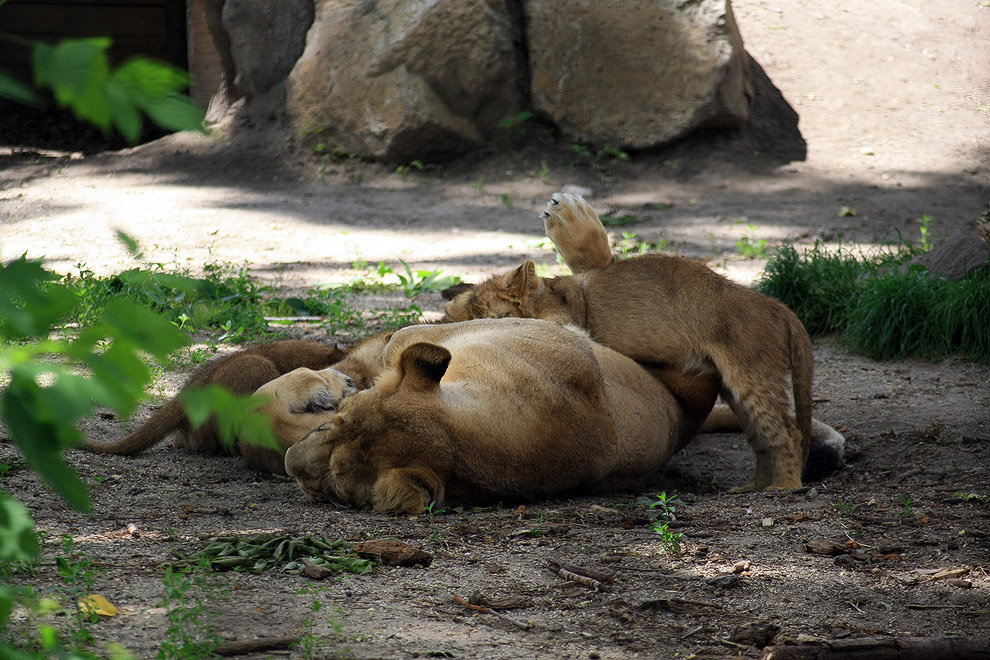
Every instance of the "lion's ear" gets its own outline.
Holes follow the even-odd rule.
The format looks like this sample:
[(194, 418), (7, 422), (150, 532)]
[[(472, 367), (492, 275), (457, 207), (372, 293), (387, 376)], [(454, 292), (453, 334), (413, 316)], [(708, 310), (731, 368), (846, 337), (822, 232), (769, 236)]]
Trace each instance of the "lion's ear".
[(506, 281), (508, 293), (516, 300), (523, 302), (531, 295), (539, 292), (542, 286), (542, 280), (536, 273), (536, 265), (532, 260), (528, 260), (509, 275)]
[(432, 502), (440, 503), (444, 496), (444, 483), (436, 472), (428, 468), (392, 468), (382, 472), (376, 481), (372, 493), (372, 506), (377, 511), (391, 513), (404, 512), (414, 514), (421, 513)]
[(422, 391), (432, 391), (438, 389), (441, 380), (446, 371), (451, 359), (451, 353), (445, 348), (438, 345), (424, 342), (420, 342), (408, 346), (402, 353), (399, 359), (398, 370), (400, 374), (400, 387), (407, 387)]

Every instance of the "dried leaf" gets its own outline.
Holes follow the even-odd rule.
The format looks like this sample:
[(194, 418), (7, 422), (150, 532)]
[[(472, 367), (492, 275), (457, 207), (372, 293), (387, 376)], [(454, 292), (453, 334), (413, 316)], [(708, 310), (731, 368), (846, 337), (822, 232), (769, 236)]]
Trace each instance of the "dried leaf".
[(105, 599), (106, 598), (98, 594), (92, 594), (79, 601), (79, 607), (81, 611), (87, 614), (96, 614), (109, 617), (117, 614), (118, 608)]

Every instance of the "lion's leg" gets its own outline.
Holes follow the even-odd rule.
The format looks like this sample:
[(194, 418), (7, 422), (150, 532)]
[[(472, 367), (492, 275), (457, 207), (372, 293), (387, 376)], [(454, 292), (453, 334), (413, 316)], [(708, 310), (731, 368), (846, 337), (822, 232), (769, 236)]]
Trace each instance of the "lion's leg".
[(749, 375), (757, 378), (739, 378), (737, 373), (728, 379), (723, 371), (725, 386), (723, 397), (742, 422), (749, 442), (755, 453), (756, 463), (754, 471), (747, 483), (729, 492), (746, 492), (776, 489), (794, 489), (802, 486), (801, 475), (803, 468), (803, 441), (790, 413), (790, 407), (785, 387), (787, 378), (759, 378), (759, 373)]
[(575, 274), (604, 267), (611, 263), (612, 257), (607, 234), (597, 214), (591, 206), (580, 197), (564, 193), (555, 193), (540, 217), (544, 220), (545, 233), (553, 242), (565, 263)]

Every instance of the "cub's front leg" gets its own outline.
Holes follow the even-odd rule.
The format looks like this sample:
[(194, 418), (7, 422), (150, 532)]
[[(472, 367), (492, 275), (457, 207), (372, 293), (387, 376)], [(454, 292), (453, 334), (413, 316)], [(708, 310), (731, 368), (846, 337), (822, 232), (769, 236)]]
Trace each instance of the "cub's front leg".
[(545, 209), (541, 214), (547, 236), (551, 239), (568, 267), (576, 274), (589, 270), (600, 269), (612, 262), (612, 258), (607, 234), (597, 214), (591, 206), (582, 197), (563, 193), (555, 193)]

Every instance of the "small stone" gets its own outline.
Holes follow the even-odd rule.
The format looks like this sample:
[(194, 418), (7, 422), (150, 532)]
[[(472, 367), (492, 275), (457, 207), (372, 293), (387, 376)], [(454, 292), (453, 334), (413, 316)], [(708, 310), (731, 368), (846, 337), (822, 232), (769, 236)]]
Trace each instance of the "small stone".
[(774, 523), (774, 522), (772, 518), (766, 518), (762, 519), (762, 526), (765, 527), (772, 527)]
[(738, 586), (742, 579), (739, 575), (733, 574), (723, 574), (706, 580), (706, 584), (721, 589), (728, 589)]
[(750, 569), (752, 563), (748, 560), (740, 560), (735, 563), (732, 568), (732, 572), (735, 574), (741, 573)]
[(848, 551), (843, 544), (835, 542), (828, 541), (824, 539), (815, 537), (809, 540), (806, 544), (806, 551), (813, 554), (828, 555), (837, 555), (844, 554)]

